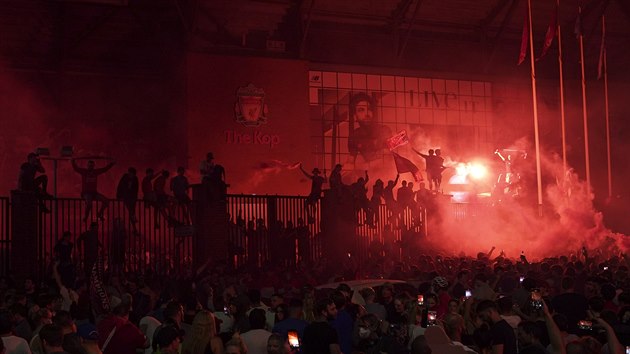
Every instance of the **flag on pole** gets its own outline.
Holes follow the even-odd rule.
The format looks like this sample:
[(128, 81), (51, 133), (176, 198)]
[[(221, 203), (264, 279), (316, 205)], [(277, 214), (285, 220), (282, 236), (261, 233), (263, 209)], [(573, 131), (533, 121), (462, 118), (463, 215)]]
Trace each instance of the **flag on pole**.
[(600, 48), (598, 67), (598, 75), (597, 79), (600, 80), (602, 76), (603, 69), (606, 51), (605, 40), (605, 23), (603, 19), (602, 22), (602, 34)]
[(558, 23), (558, 6), (556, 5), (553, 10), (552, 14), (545, 37), (545, 41), (540, 55), (536, 60), (537, 61), (543, 58), (547, 53), (552, 44), (553, 40), (556, 36)]
[(416, 182), (423, 180), (422, 175), (418, 167), (411, 161), (405, 158), (394, 152), (392, 152), (397, 170), (398, 174), (406, 173), (408, 172), (412, 174)]
[(520, 52), (517, 66), (518, 65), (522, 64), (524, 62), (526, 55), (528, 46), (529, 34), (529, 12), (527, 12), (525, 17), (523, 29), (522, 34), (522, 38)]

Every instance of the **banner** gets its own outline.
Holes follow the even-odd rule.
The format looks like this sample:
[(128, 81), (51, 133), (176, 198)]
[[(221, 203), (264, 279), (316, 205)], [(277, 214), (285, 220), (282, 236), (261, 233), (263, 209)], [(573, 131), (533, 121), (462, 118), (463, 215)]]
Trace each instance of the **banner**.
[(400, 146), (405, 145), (409, 143), (409, 141), (406, 130), (401, 130), (395, 135), (387, 139), (386, 143), (389, 150), (392, 151), (396, 148)]

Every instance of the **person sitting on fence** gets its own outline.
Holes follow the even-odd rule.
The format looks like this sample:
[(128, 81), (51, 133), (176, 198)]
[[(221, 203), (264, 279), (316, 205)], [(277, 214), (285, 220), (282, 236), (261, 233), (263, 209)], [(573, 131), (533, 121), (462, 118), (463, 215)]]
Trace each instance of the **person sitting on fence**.
[[(37, 154), (33, 153), (29, 153), (27, 157), (27, 161), (21, 165), (18, 181), (18, 190), (28, 192), (34, 192), (39, 202), (41, 212), (48, 213), (51, 211), (43, 204), (43, 199), (49, 198), (53, 197), (47, 193), (48, 176), (44, 174), (45, 170)], [(39, 176), (35, 177), (37, 173), (41, 173)]]
[(321, 172), (317, 167), (312, 170), (312, 175), (307, 173), (300, 162), (300, 169), (306, 177), (312, 180), (311, 191), (307, 198), (305, 202), (305, 207), (307, 214), (309, 224), (314, 223), (314, 211), (315, 207), (321, 196), (322, 190), (322, 186), (326, 181), (325, 177), (320, 176)]
[(192, 221), (191, 222), (190, 208), (191, 200), (188, 194), (188, 190), (190, 187), (187, 177), (184, 175), (185, 171), (185, 167), (178, 167), (177, 176), (173, 177), (170, 181), (170, 188), (174, 195), (177, 205), (181, 206), (183, 210), (184, 221), (191, 225)]
[(101, 220), (104, 220), (104, 212), (109, 203), (106, 197), (97, 191), (97, 181), (98, 175), (102, 174), (108, 171), (115, 163), (111, 158), (110, 161), (104, 168), (95, 168), (95, 163), (92, 159), (87, 162), (87, 168), (82, 168), (78, 166), (75, 159), (71, 160), (73, 169), (82, 176), (82, 189), (81, 196), (86, 202), (85, 214), (82, 221), (87, 222), (89, 216), (92, 209), (92, 203), (94, 200), (101, 201), (101, 208), (96, 216)]
[(136, 170), (134, 167), (130, 167), (126, 173), (120, 179), (117, 189), (117, 199), (122, 200), (129, 213), (134, 233), (138, 234), (136, 223), (137, 223), (137, 219), (135, 211), (138, 195), (139, 184)]

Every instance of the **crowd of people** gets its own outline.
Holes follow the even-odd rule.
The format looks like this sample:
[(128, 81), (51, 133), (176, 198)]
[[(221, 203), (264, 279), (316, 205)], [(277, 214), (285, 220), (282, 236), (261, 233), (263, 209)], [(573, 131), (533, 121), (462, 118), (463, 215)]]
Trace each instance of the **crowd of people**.
[[(385, 223), (400, 226), (402, 213), (408, 208), (417, 218), (420, 218), (420, 211), (424, 209), (435, 209), (436, 190), (428, 190), (424, 181), (419, 182), (418, 189), (414, 191), (414, 182), (403, 180), (400, 187), (397, 188), (400, 177), (398, 173), (394, 180), (388, 180), (386, 185), (382, 179), (377, 179), (372, 186), (372, 194), (368, 199), (368, 183), (370, 179), (367, 169), (362, 176), (350, 184), (344, 184), (342, 177), (343, 165), (337, 164), (332, 171), (328, 181), (331, 200), (338, 203), (346, 203), (352, 205), (357, 217), (362, 214), (366, 224), (374, 228), (379, 220), (379, 205), (386, 205), (388, 213)], [(305, 203), (309, 223), (314, 223), (313, 213), (314, 207), (320, 199), (323, 191), (322, 186), (327, 180), (326, 176), (321, 176), (321, 171), (315, 167), (310, 175), (300, 164), (300, 169), (306, 177), (312, 180), (311, 190)], [(393, 195), (396, 187), (396, 196)], [(439, 177), (435, 177), (436, 182)]]
[(621, 354), (630, 343), (630, 259), (624, 254), (609, 257), (584, 249), (571, 254), (531, 261), (525, 257), (509, 258), (503, 252), (496, 257), (493, 249), (473, 257), (420, 254), (400, 262), (386, 256), (359, 263), (350, 260), (320, 260), (302, 263), (292, 268), (269, 263), (235, 269), (227, 263), (209, 259), (201, 268), (163, 275), (106, 269), (102, 278), (95, 278), (96, 270), (88, 277), (61, 277), (59, 270), (63, 261), (57, 258), (50, 274), (42, 279), (27, 279), (17, 282), (9, 277), (0, 278), (0, 353), (159, 353), (227, 353), (231, 354), (286, 353), (505, 353), (600, 353)]

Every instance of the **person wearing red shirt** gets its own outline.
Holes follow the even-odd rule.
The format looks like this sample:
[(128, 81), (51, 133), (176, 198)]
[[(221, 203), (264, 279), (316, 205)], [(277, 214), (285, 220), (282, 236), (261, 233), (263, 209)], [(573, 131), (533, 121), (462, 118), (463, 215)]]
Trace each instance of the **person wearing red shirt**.
[(130, 306), (127, 304), (121, 304), (113, 309), (112, 314), (99, 322), (97, 326), (99, 337), (99, 347), (101, 347), (104, 354), (135, 354), (137, 349), (144, 349), (149, 347), (149, 342), (145, 336), (139, 328), (129, 321)]
[(101, 207), (97, 215), (100, 220), (104, 219), (103, 214), (108, 205), (108, 199), (97, 191), (97, 179), (98, 175), (105, 173), (114, 165), (114, 161), (111, 160), (104, 168), (95, 168), (95, 163), (92, 159), (87, 162), (87, 168), (82, 168), (78, 166), (75, 159), (72, 159), (72, 166), (74, 170), (82, 176), (82, 189), (81, 196), (86, 202), (86, 207), (83, 221), (86, 222), (91, 211), (92, 207), (92, 200), (101, 201)]

